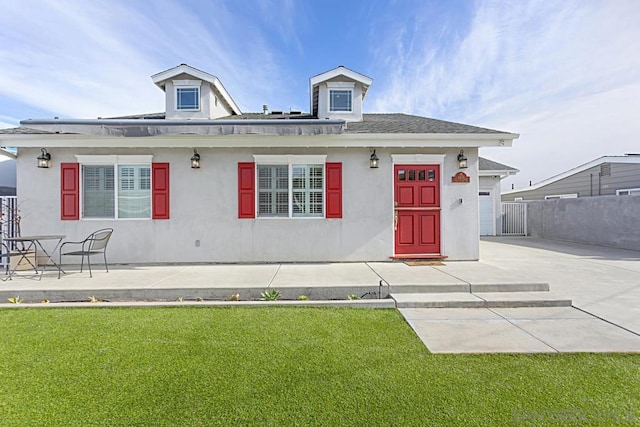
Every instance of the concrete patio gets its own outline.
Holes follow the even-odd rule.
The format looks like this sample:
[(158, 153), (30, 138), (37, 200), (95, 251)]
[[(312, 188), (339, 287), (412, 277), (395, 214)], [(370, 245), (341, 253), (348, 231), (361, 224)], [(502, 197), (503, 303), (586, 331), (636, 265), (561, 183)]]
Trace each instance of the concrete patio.
[[(160, 265), (113, 265), (108, 274), (98, 265), (90, 279), (88, 273), (64, 266), (67, 274), (57, 280), (57, 272), (48, 269), (41, 280), (23, 272), (11, 280), (0, 282), (0, 302), (19, 295), (24, 304), (0, 304), (4, 307), (27, 307), (129, 305), (176, 305), (267, 304), (259, 301), (261, 291), (274, 288), (281, 292), (285, 305), (297, 304), (299, 295), (306, 295), (314, 305), (349, 305), (359, 307), (397, 307), (431, 352), (448, 353), (618, 351), (640, 353), (640, 252), (525, 238), (492, 238), (481, 241), (481, 262), (447, 262), (440, 265), (409, 265), (398, 262), (302, 264), (254, 264)], [(232, 294), (240, 294), (240, 302), (229, 302)], [(347, 294), (362, 297), (357, 301), (347, 301)], [(91, 297), (105, 302), (94, 304), (88, 302)], [(42, 304), (41, 300), (49, 300), (52, 304)]]

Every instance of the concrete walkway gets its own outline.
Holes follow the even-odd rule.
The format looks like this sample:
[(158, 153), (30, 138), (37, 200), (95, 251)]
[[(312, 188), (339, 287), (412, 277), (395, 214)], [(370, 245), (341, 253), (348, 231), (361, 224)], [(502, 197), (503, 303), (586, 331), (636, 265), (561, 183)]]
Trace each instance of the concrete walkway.
[[(573, 307), (499, 308), (475, 309), (399, 309), (430, 350), (437, 353), (526, 352), (640, 352), (640, 252), (538, 239), (537, 238), (484, 238), (481, 243), (481, 264), (498, 268), (505, 274), (523, 275), (537, 281), (547, 282), (553, 292), (561, 297), (572, 298)], [(464, 263), (456, 263), (455, 269), (464, 269)]]
[[(409, 266), (398, 262), (304, 264), (113, 266), (108, 274), (100, 267), (95, 268), (92, 280), (87, 275), (71, 269), (59, 280), (54, 272), (47, 271), (41, 281), (23, 273), (9, 281), (0, 282), (0, 302), (18, 296), (26, 302), (55, 301), (88, 301), (90, 297), (110, 301), (122, 300), (167, 301), (185, 300), (192, 304), (220, 304), (237, 293), (242, 301), (257, 300), (265, 289), (278, 289), (286, 299), (296, 300), (300, 294), (313, 300), (332, 299), (345, 300), (347, 295), (354, 294), (364, 298), (357, 305), (366, 307), (365, 300), (392, 294), (396, 299), (378, 300), (377, 306), (388, 307), (396, 305), (431, 352), (469, 353), (482, 352), (521, 352), (610, 351), (640, 352), (640, 252), (636, 252), (526, 238), (494, 238), (481, 241), (481, 262), (447, 262), (442, 265)], [(458, 297), (468, 306), (485, 308), (419, 308), (424, 307), (454, 307)], [(544, 304), (528, 304), (542, 299)], [(538, 307), (520, 307), (523, 305), (542, 305)], [(550, 286), (552, 293), (545, 293)]]

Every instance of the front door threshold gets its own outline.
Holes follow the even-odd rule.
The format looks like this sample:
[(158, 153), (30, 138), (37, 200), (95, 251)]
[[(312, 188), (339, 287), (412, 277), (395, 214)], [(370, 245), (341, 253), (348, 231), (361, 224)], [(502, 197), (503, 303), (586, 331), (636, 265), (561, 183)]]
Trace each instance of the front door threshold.
[(399, 255), (395, 255), (388, 258), (395, 260), (404, 260), (402, 261), (411, 260), (442, 260), (448, 258), (448, 256), (437, 254), (403, 254)]

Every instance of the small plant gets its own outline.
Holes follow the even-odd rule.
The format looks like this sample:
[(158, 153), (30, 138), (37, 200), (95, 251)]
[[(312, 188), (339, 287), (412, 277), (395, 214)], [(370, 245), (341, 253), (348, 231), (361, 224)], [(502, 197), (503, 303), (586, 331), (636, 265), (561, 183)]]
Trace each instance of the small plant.
[(8, 298), (8, 301), (13, 304), (19, 304), (23, 302), (23, 300), (18, 296), (16, 297), (12, 297)]
[(240, 294), (238, 293), (231, 295), (230, 300), (233, 301), (239, 301), (240, 299)]
[(179, 302), (184, 302), (184, 297), (180, 296), (182, 297), (178, 297), (177, 300)]
[(305, 295), (300, 295), (298, 298), (298, 300), (303, 301), (307, 301), (308, 299), (309, 298)]
[(261, 293), (263, 300), (268, 301), (275, 301), (279, 299), (280, 299), (281, 295), (279, 291), (275, 289), (271, 289), (273, 290), (265, 290), (265, 291)]
[(351, 294), (347, 296), (348, 300), (358, 300), (359, 298), (358, 296), (354, 294)]
[(203, 300), (203, 298), (201, 297), (196, 297), (196, 301), (198, 302), (202, 302)]
[(89, 301), (92, 303), (96, 303), (100, 302), (100, 300), (94, 296), (89, 296)]
[(44, 299), (40, 302), (43, 304), (48, 304), (50, 301), (48, 299)]

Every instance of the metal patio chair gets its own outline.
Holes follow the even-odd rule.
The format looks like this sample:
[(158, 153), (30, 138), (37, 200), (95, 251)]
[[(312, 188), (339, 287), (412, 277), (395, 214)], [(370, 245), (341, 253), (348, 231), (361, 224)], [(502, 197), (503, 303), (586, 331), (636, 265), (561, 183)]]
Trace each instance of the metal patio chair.
[[(87, 259), (91, 278), (92, 274), (90, 258), (92, 255), (103, 254), (106, 272), (109, 272), (107, 263), (106, 252), (108, 243), (113, 231), (113, 228), (105, 228), (94, 232), (82, 241), (76, 242), (64, 242), (60, 247), (59, 253), (60, 255), (60, 266), (62, 263), (62, 256), (82, 256), (80, 273), (83, 270), (85, 256)], [(66, 245), (74, 246), (81, 248), (79, 249), (63, 252)], [(60, 278), (60, 272), (59, 270), (58, 278)]]

